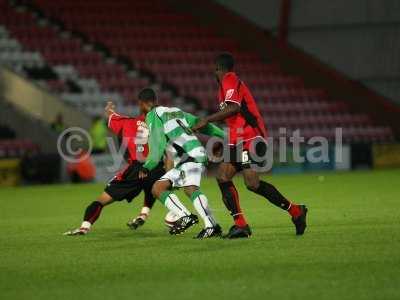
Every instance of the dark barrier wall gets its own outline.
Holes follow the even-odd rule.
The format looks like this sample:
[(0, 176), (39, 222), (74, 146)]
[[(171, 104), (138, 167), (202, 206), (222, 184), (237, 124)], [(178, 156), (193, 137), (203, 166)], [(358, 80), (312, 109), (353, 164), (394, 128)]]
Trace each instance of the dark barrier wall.
[(48, 183), (56, 183), (60, 181), (60, 158), (58, 154), (36, 154), (38, 155), (28, 156), (24, 157), (21, 161), (20, 168), (23, 183), (41, 183), (39, 184)]

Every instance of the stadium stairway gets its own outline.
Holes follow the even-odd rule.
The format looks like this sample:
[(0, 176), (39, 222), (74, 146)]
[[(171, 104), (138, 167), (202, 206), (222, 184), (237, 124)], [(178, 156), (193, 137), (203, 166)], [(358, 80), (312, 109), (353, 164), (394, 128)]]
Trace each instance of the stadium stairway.
[[(238, 61), (238, 72), (250, 87), (257, 99), (271, 135), (278, 136), (280, 127), (285, 127), (288, 135), (300, 128), (305, 136), (317, 135), (332, 138), (335, 127), (342, 127), (345, 142), (388, 142), (394, 139), (393, 129), (370, 115), (351, 106), (345, 94), (333, 95), (330, 90), (319, 84), (310, 83), (304, 74), (290, 72), (283, 62), (273, 52), (279, 50), (278, 45), (269, 43), (275, 50), (264, 48), (264, 52), (242, 45), (240, 36), (221, 33), (215, 23), (201, 19), (205, 17), (210, 18), (209, 14), (201, 13), (201, 4), (194, 1), (163, 1), (159, 0), (137, 1), (116, 0), (111, 2), (105, 0), (65, 1), (38, 0), (34, 1), (10, 1), (0, 0), (0, 8), (5, 12), (0, 18), (6, 36), (21, 44), (27, 53), (38, 53), (41, 66), (48, 65), (57, 74), (56, 79), (45, 79), (45, 84), (75, 106), (95, 115), (101, 111), (105, 99), (112, 98), (126, 105), (129, 112), (135, 113), (135, 107), (130, 100), (140, 88), (149, 84), (159, 89), (162, 103), (179, 106), (186, 110), (200, 114), (204, 111), (217, 110), (213, 61), (215, 54), (221, 51), (231, 51)], [(199, 10), (189, 9), (198, 6)]]
[[(0, 24), (3, 24), (3, 31), (15, 38), (22, 44), (25, 52), (37, 52), (41, 54), (41, 64), (34, 64), (34, 68), (40, 67), (50, 69), (55, 75), (51, 78), (40, 78), (30, 77), (59, 95), (66, 101), (79, 109), (83, 110), (92, 115), (102, 114), (106, 101), (111, 99), (120, 106), (126, 106), (121, 109), (133, 114), (138, 112), (132, 100), (141, 88), (150, 85), (158, 91), (162, 103), (174, 103), (183, 107), (190, 112), (200, 107), (177, 96), (176, 90), (170, 87), (167, 83), (157, 82), (153, 75), (146, 71), (140, 72), (133, 68), (129, 59), (118, 56), (112, 56), (106, 48), (98, 42), (91, 42), (84, 33), (74, 30), (67, 30), (62, 22), (52, 16), (46, 17), (42, 11), (28, 1), (7, 1), (1, 0), (0, 5), (4, 13), (0, 18)], [(7, 58), (11, 54), (6, 52), (4, 63), (12, 66), (14, 70), (29, 76), (30, 72), (26, 72), (27, 67), (16, 53), (18, 62), (23, 63), (22, 67), (17, 68)]]

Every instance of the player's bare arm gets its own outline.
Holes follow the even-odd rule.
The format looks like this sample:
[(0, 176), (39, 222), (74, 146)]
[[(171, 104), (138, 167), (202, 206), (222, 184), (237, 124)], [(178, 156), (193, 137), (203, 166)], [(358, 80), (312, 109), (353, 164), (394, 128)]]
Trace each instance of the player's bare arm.
[(172, 154), (170, 152), (166, 151), (164, 159), (164, 168), (166, 172), (167, 172), (173, 168), (174, 167), (174, 163)]
[(220, 111), (209, 116), (201, 119), (199, 121), (192, 129), (192, 130), (197, 131), (202, 128), (206, 126), (208, 123), (212, 122), (216, 122), (224, 120), (229, 117), (239, 112), (241, 107), (237, 104), (232, 102), (227, 104), (225, 108)]

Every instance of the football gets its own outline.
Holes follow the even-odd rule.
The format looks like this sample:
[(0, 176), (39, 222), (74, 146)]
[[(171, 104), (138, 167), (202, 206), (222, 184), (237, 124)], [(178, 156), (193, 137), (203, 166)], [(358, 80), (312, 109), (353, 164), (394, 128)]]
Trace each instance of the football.
[(168, 212), (165, 217), (164, 221), (166, 226), (170, 228), (174, 226), (175, 222), (180, 218), (177, 215), (172, 212)]

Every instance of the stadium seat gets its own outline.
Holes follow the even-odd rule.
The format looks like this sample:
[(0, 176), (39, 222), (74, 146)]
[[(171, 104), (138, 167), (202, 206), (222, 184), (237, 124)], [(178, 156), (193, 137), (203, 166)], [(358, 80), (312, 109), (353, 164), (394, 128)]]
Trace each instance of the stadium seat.
[[(277, 128), (302, 129), (309, 137), (316, 133), (331, 138), (334, 127), (344, 127), (348, 141), (384, 141), (393, 139), (393, 134), (390, 130), (374, 125), (368, 116), (351, 112), (344, 99), (332, 99), (323, 89), (306, 87), (302, 78), (285, 73), (275, 61), (264, 62), (256, 52), (243, 49), (232, 38), (219, 36), (212, 27), (198, 24), (192, 16), (175, 11), (165, 2), (160, 0), (138, 1), (102, 1), (88, 0), (83, 2), (67, 1), (37, 0), (38, 9), (61, 25), (51, 26), (48, 19), (9, 3), (1, 3), (2, 14), (0, 18), (0, 62), (5, 61), (17, 71), (22, 72), (26, 66), (50, 65), (59, 78), (48, 80), (46, 86), (66, 101), (90, 114), (100, 113), (107, 98), (131, 108), (134, 104), (135, 96), (140, 89), (150, 84), (158, 88), (161, 103), (176, 105), (201, 114), (202, 110), (213, 111), (217, 109), (216, 101), (217, 87), (214, 76), (213, 58), (220, 50), (231, 51), (237, 60), (237, 71), (252, 91), (270, 130), (274, 135)], [(94, 44), (104, 45), (113, 57), (124, 57), (131, 60), (136, 70), (133, 74), (126, 67), (95, 49)], [(169, 86), (168, 92), (159, 87)]]

